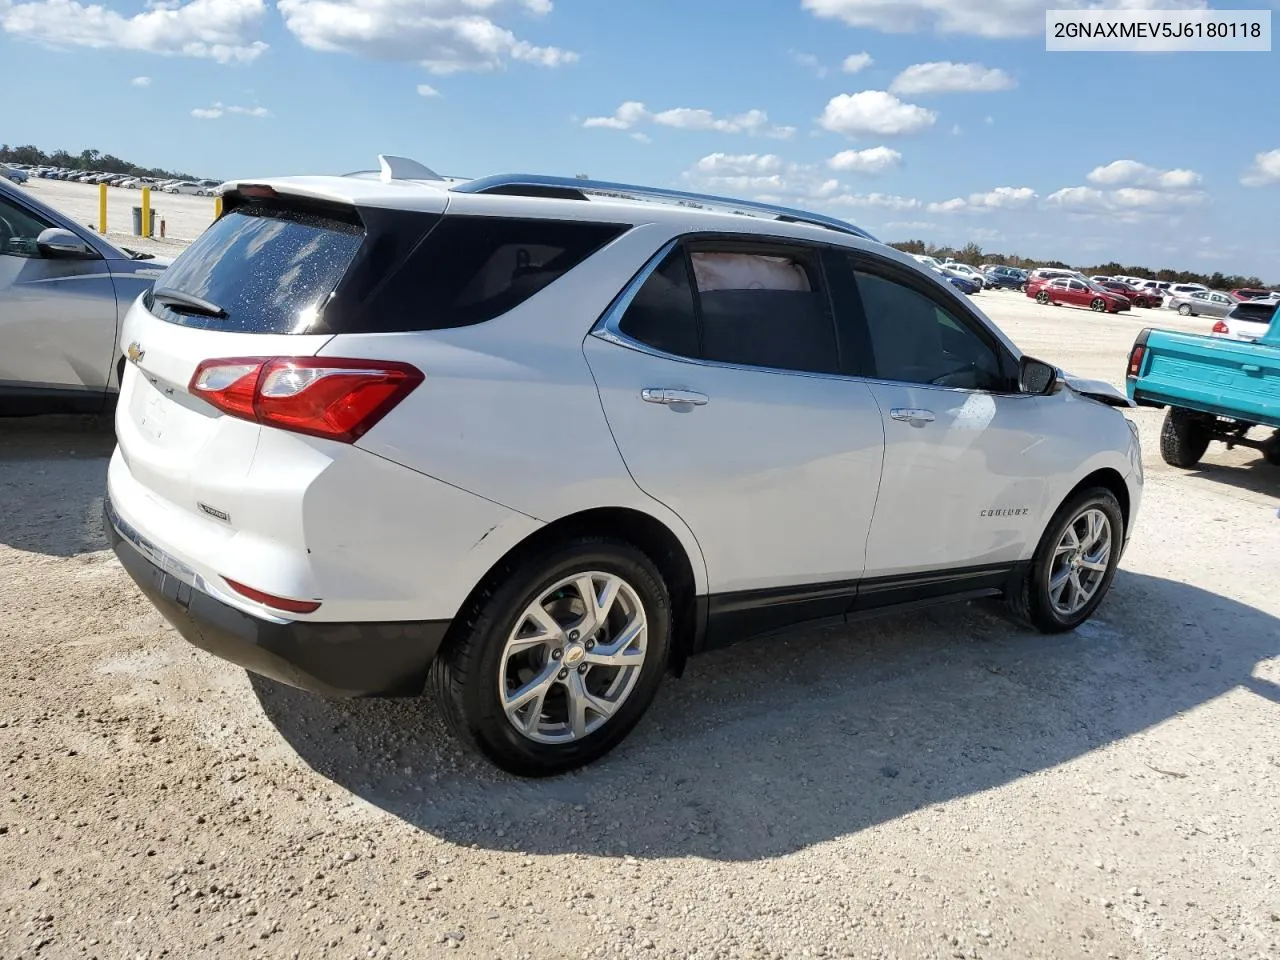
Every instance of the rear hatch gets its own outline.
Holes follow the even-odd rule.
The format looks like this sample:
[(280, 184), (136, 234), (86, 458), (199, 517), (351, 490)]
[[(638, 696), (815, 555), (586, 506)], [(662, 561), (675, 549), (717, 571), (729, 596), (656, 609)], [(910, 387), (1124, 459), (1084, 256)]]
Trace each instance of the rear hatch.
[[(312, 384), (320, 374), (303, 368), (367, 298), (380, 277), (435, 224), (446, 200), (440, 195), (437, 212), (376, 209), (259, 186), (227, 193), (224, 214), (170, 266), (155, 288), (136, 300), (123, 325), (121, 344), (128, 361), (116, 417), (119, 456), (127, 467), (127, 481), (159, 505), (205, 521), (237, 517), (262, 431), (254, 391), (266, 378), (265, 360), (291, 357), (295, 362), (276, 377), (283, 387)], [(237, 402), (251, 405), (235, 416)], [(317, 432), (301, 422), (299, 433)]]

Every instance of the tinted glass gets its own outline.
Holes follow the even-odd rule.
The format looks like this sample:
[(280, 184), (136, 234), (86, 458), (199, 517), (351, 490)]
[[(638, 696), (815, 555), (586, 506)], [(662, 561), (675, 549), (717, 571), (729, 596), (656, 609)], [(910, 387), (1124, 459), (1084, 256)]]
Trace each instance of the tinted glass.
[(889, 380), (970, 389), (1009, 390), (1008, 378), (1002, 375), (999, 354), (964, 322), (926, 295), (889, 278), (854, 269), (869, 333), (877, 377)]
[(9, 255), (23, 257), (35, 257), (39, 255), (36, 245), (36, 239), (49, 225), (0, 195), (0, 255)]
[(1276, 303), (1264, 303), (1244, 302), (1235, 306), (1229, 314), (1230, 318), (1249, 322), (1264, 323), (1270, 323), (1275, 315), (1277, 307)]
[(718, 362), (815, 373), (837, 373), (840, 365), (835, 330), (816, 255), (805, 249), (780, 247), (775, 250), (753, 250), (746, 252), (700, 245), (691, 255), (700, 316), (703, 358)]
[[(403, 293), (386, 298), (398, 303), (400, 308), (384, 310), (385, 320), (396, 329), (436, 329), (463, 326), (487, 321), (508, 312), (566, 274), (627, 229), (625, 225), (542, 219), (518, 219), (479, 217), (444, 217), (410, 256), (393, 282)], [(586, 330), (593, 318), (584, 318)]]
[(159, 288), (188, 294), (222, 308), (224, 317), (213, 317), (150, 301), (150, 310), (162, 319), (181, 325), (249, 333), (309, 333), (317, 315), (345, 273), (362, 242), (364, 232), (354, 224), (304, 214), (296, 211), (253, 206), (231, 211), (213, 223), (165, 272)]
[(620, 331), (629, 337), (662, 351), (675, 355), (696, 358), (700, 356), (694, 298), (684, 251), (678, 247), (669, 254), (636, 294), (619, 324)]

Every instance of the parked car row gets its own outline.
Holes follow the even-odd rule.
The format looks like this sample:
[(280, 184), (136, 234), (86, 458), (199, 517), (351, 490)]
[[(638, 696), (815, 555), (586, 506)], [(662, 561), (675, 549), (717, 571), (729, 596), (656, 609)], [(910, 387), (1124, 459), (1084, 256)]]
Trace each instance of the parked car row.
[(132, 189), (147, 187), (160, 192), (201, 196), (216, 196), (220, 191), (222, 181), (210, 179), (189, 180), (174, 178), (139, 177), (125, 174), (42, 166), (0, 165), (0, 173), (19, 183), (24, 182), (30, 177), (94, 184), (106, 184), (110, 186)]

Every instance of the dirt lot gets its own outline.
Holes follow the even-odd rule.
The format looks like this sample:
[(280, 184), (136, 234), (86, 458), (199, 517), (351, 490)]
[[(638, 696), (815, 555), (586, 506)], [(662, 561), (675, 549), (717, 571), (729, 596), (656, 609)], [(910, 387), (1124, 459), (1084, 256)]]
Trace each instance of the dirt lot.
[[(151, 191), (151, 204), (156, 213), (156, 236), (159, 237), (160, 223), (164, 219), (167, 242), (148, 243), (132, 235), (132, 207), (141, 206), (141, 191), (108, 186), (108, 237), (117, 243), (151, 252), (175, 255), (185, 243), (197, 237), (214, 220), (214, 198), (159, 193), (156, 189)], [(96, 230), (99, 216), (99, 186), (35, 178), (28, 181), (24, 188), (27, 192), (72, 218)]]
[[(80, 422), (23, 421), (0, 426), (0, 790), (0, 957), (461, 957), (1280, 958), (1280, 632), (1278, 472), (1251, 451), (1213, 450), (1200, 471), (1168, 470), (1155, 453), (1160, 413), (1138, 410), (1150, 471), (1136, 538), (1098, 618), (1074, 634), (1050, 640), (1013, 628), (981, 606), (963, 606), (743, 645), (694, 661), (623, 748), (592, 769), (551, 782), (515, 782), (457, 751), (429, 702), (328, 702), (254, 678), (189, 647), (150, 609), (104, 546), (99, 517), (110, 431)], [(1160, 312), (1119, 319), (1039, 306), (1014, 294), (985, 293), (979, 300), (1025, 349), (1079, 373), (1118, 381), (1132, 336), (1150, 319), (1196, 328)]]

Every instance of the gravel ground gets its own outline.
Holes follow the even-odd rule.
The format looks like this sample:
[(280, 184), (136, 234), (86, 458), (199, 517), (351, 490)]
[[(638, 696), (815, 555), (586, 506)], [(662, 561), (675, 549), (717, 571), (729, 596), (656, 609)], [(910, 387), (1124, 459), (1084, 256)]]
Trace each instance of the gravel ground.
[[(0, 892), (0, 958), (461, 957), (1270, 958), (1280, 957), (1280, 599), (1273, 582), (1280, 561), (1279, 474), (1252, 451), (1215, 448), (1199, 471), (1171, 472), (1155, 453), (1160, 412), (1135, 411), (1147, 450), (1148, 486), (1138, 529), (1111, 594), (1094, 621), (1070, 635), (1047, 639), (1013, 627), (981, 605), (965, 605), (741, 645), (694, 661), (623, 747), (591, 769), (549, 782), (517, 782), (472, 759), (447, 738), (430, 701), (329, 702), (258, 679), (189, 647), (151, 610), (105, 547), (98, 521), (111, 428), (81, 420), (27, 420), (0, 425)], [(1039, 306), (1013, 294), (985, 293), (979, 300), (1025, 349), (1079, 373), (1119, 381), (1132, 335), (1147, 321), (1201, 329), (1160, 312), (1119, 319)]]

